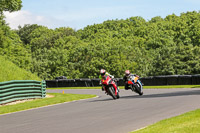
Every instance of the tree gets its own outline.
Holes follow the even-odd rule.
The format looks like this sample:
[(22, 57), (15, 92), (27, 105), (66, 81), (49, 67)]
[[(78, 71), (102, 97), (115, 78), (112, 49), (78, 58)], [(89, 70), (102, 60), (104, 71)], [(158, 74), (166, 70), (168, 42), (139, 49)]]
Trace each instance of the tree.
[[(34, 25), (26, 25), (22, 28), (21, 26), (17, 32), (24, 44), (22, 49), (22, 43), (17, 35), (10, 31), (10, 28), (5, 23), (5, 21), (1, 21), (0, 32), (0, 52), (3, 56), (4, 53), (15, 62), (22, 66), (25, 65), (18, 62), (25, 60), (21, 55), (30, 51), (31, 57), (31, 71), (37, 73), (41, 78), (50, 79), (60, 76), (65, 76), (68, 78), (98, 78), (99, 73), (99, 69), (103, 68), (105, 69), (116, 77), (122, 77), (126, 69), (132, 70), (130, 72), (136, 73), (142, 77), (160, 75), (187, 74), (195, 74), (200, 73), (200, 24), (200, 12), (189, 12), (183, 13), (179, 16), (174, 15), (176, 14), (168, 15), (165, 19), (158, 16), (153, 18), (149, 21), (145, 21), (142, 17), (132, 17), (125, 20), (109, 20), (102, 23), (88, 26), (83, 29), (76, 31), (68, 27), (67, 28), (63, 27), (55, 29), (48, 29), (47, 27)], [(20, 50), (25, 52), (18, 53)]]
[(19, 26), (18, 29), (17, 31), (16, 29), (17, 34), (18, 34), (25, 45), (30, 44), (30, 40), (31, 40), (30, 34), (36, 29), (40, 27), (43, 27), (36, 24), (31, 24), (33, 25), (27, 24), (26, 23), (23, 27)]
[(22, 1), (20, 0), (1, 0), (0, 3), (0, 12), (2, 16), (3, 12), (3, 11), (7, 11), (12, 12), (20, 10), (22, 6)]

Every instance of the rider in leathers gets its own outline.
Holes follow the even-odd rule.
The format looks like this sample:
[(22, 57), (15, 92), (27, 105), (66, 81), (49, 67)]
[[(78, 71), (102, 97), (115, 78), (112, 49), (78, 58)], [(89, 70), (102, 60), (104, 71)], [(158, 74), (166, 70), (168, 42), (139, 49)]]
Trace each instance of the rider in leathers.
[(138, 77), (139, 79), (139, 76), (135, 74), (131, 74), (129, 70), (127, 70), (126, 69), (125, 74), (123, 78), (124, 83), (125, 81), (125, 90), (131, 89), (130, 88), (130, 86), (128, 84), (128, 79), (132, 76)]
[[(106, 75), (113, 79), (114, 77), (112, 74), (111, 76), (108, 72), (107, 73), (105, 69), (102, 69), (101, 68), (99, 77), (100, 81), (100, 86), (102, 84), (101, 81), (102, 78)], [(104, 91), (103, 85), (102, 87), (102, 91)], [(119, 92), (119, 88), (117, 86), (117, 88)], [(116, 82), (115, 84), (117, 85)]]

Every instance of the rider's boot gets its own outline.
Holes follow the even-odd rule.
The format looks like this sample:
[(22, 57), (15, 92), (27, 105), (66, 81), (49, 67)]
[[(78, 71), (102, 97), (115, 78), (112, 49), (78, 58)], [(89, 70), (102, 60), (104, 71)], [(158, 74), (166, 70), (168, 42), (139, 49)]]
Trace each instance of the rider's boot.
[(125, 84), (125, 90), (131, 89), (129, 85), (127, 84)]

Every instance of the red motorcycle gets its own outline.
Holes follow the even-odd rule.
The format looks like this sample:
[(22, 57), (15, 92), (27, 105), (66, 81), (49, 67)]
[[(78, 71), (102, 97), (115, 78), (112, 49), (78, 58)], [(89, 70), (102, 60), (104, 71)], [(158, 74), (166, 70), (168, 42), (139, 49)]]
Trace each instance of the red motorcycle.
[(114, 99), (118, 99), (119, 97), (119, 91), (117, 86), (114, 80), (108, 76), (106, 74), (101, 80), (103, 88), (108, 95), (109, 95)]

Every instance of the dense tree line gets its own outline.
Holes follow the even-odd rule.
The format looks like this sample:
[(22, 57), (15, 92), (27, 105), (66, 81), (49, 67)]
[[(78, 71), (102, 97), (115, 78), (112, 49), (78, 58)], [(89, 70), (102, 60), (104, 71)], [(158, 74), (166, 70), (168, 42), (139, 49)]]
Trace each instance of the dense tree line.
[(193, 11), (193, 12), (182, 13), (178, 16), (174, 14), (162, 18), (158, 16), (147, 21), (141, 17), (131, 17), (124, 20), (109, 20), (99, 24), (91, 25), (77, 31), (69, 27), (62, 27), (54, 29), (49, 29), (45, 26), (41, 26), (36, 24), (30, 25), (19, 26), (18, 30), (11, 30), (4, 20), (3, 14), (1, 15), (0, 24), (0, 55), (4, 55), (10, 60), (19, 66), (39, 75), (42, 79), (52, 79), (58, 76), (65, 76), (68, 78), (97, 78), (99, 73), (99, 69), (103, 68), (105, 69), (116, 77), (122, 77), (125, 70), (129, 69), (133, 72), (143, 77), (160, 75), (193, 74), (200, 74), (200, 12)]
[(31, 54), (27, 48), (25, 47), (24, 47), (23, 43), (20, 38), (18, 34), (14, 31), (10, 29), (10, 28), (6, 23), (4, 19), (3, 11), (7, 11), (11, 12), (15, 11), (20, 10), (22, 6), (21, 4), (21, 0), (1, 0), (0, 3), (0, 55), (6, 56), (7, 58), (16, 64), (21, 67), (27, 68), (28, 71), (31, 67), (30, 65), (31, 59)]

